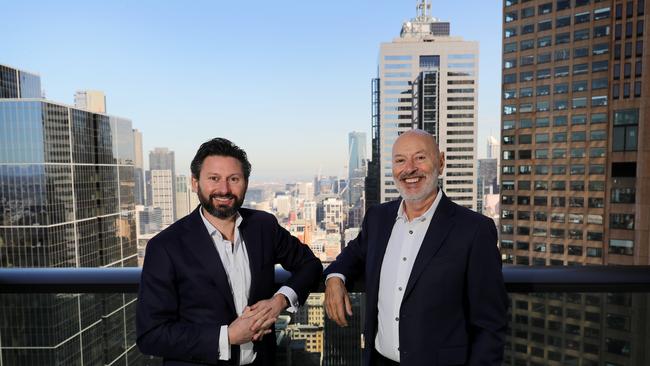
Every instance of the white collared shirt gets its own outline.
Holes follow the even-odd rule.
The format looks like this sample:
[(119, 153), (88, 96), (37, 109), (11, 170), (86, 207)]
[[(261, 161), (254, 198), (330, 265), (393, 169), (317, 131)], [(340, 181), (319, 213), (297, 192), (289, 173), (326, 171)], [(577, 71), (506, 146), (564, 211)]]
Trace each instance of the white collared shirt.
[[(248, 303), (251, 283), (251, 274), (247, 249), (239, 230), (242, 219), (241, 215), (237, 213), (235, 224), (234, 237), (234, 242), (229, 241), (224, 239), (222, 234), (205, 218), (202, 207), (199, 212), (204, 224), (214, 243), (228, 278), (229, 283), (231, 288), (236, 311), (238, 316), (242, 314)], [(219, 340), (219, 360), (229, 360), (231, 357), (230, 346), (228, 338), (228, 325), (221, 325)], [(255, 360), (256, 354), (253, 349), (253, 343), (250, 342), (240, 345), (240, 365), (250, 364)], [(276, 293), (280, 293), (287, 297), (290, 307), (286, 310), (290, 312), (296, 312), (298, 305), (298, 297), (294, 290), (287, 286), (282, 286)]]
[(402, 300), (416, 257), (419, 251), (428, 228), (441, 199), (442, 193), (439, 189), (438, 193), (430, 208), (421, 216), (409, 221), (404, 211), (404, 200), (400, 205), (386, 250), (381, 267), (378, 298), (378, 323), (375, 345), (376, 350), (385, 357), (400, 363), (399, 340), (399, 317)]

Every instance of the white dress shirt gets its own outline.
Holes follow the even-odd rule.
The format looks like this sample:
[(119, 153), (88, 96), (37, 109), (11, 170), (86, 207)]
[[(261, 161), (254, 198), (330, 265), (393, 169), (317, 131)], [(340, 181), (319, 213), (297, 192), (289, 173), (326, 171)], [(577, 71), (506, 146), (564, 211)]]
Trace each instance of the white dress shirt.
[[(222, 235), (205, 217), (201, 208), (199, 211), (202, 219), (214, 243), (228, 278), (229, 283), (233, 293), (233, 297), (236, 313), (240, 316), (248, 304), (251, 281), (251, 274), (247, 249), (239, 231), (239, 227), (242, 221), (242, 217), (238, 213), (235, 221), (234, 240), (233, 242), (224, 239)], [(228, 336), (228, 325), (221, 325), (219, 340), (219, 360), (229, 360), (231, 357), (230, 346)], [(250, 342), (240, 345), (240, 365), (250, 364), (255, 360), (256, 354), (253, 349), (253, 343)], [(298, 305), (298, 301), (297, 294), (291, 288), (284, 286), (277, 291), (286, 297), (291, 306), (287, 310), (291, 312), (295, 312)]]
[(409, 221), (404, 211), (404, 200), (400, 205), (382, 263), (379, 283), (378, 306), (378, 323), (375, 345), (376, 350), (385, 357), (400, 363), (399, 342), (399, 317), (402, 300), (415, 260), (436, 209), (440, 201), (442, 195), (439, 190), (436, 197), (430, 208), (422, 215)]

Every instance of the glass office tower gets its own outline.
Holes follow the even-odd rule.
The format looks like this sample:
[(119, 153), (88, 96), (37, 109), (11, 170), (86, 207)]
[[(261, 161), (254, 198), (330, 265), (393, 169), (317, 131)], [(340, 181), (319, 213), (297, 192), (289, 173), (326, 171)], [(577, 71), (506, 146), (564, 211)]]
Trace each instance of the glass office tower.
[[(136, 267), (137, 261), (134, 190), (134, 150), (131, 120), (85, 111), (42, 99), (26, 99), (40, 93), (40, 80), (21, 78), (22, 72), (1, 65), (0, 82), (3, 92), (0, 108), (0, 267)], [(0, 297), (0, 318), (3, 325), (0, 337), (0, 365), (64, 365), (137, 364), (140, 356), (135, 347), (135, 295), (111, 294), (6, 294)]]

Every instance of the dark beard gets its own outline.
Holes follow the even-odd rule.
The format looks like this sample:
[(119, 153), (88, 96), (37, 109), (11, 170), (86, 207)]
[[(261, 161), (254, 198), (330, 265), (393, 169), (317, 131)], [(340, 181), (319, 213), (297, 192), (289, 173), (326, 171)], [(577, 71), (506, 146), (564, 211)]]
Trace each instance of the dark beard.
[[(220, 219), (227, 219), (233, 217), (241, 207), (244, 201), (244, 195), (240, 198), (232, 194), (227, 194), (222, 196), (214, 194), (208, 197), (204, 196), (199, 186), (197, 194), (202, 207), (210, 214)], [(227, 206), (223, 205), (215, 206), (211, 201), (216, 198), (234, 198), (234, 202), (232, 206)]]

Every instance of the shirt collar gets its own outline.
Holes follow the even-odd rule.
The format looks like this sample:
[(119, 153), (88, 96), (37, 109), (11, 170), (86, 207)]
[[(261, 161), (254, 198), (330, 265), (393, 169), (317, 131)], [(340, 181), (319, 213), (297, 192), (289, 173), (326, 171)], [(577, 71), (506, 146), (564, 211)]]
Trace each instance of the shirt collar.
[[(417, 218), (413, 218), (412, 222), (419, 221), (423, 221), (430, 220), (433, 216), (441, 200), (442, 195), (442, 191), (437, 187), (437, 192), (435, 200), (426, 212)], [(408, 222), (408, 219), (404, 211), (405, 200), (402, 200), (399, 207), (397, 214), (396, 220), (403, 220), (404, 222)]]
[[(211, 237), (217, 236), (220, 240), (224, 240), (222, 235), (207, 219), (203, 213), (203, 207), (200, 207), (199, 210), (200, 215), (203, 222), (207, 230)], [(238, 229), (243, 219), (242, 218), (238, 211), (236, 214), (235, 228)]]

